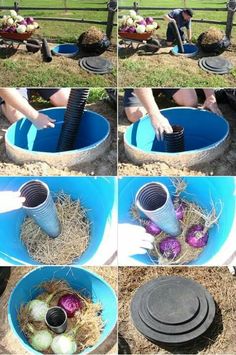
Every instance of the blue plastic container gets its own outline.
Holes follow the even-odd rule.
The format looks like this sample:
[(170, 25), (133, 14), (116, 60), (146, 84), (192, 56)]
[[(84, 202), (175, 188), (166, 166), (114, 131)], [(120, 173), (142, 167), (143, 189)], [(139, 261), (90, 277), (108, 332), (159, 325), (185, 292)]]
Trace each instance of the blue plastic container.
[[(219, 202), (221, 201), (223, 208), (218, 222), (218, 226), (214, 226), (209, 232), (209, 240), (206, 247), (197, 259), (190, 263), (194, 265), (222, 265), (227, 261), (236, 249), (236, 238), (235, 234), (236, 218), (235, 178), (231, 177), (185, 177), (184, 179), (187, 183), (187, 187), (186, 192), (181, 196), (197, 203), (203, 208), (209, 211), (211, 210), (211, 201), (215, 202), (217, 209), (217, 213), (221, 210)], [(135, 223), (131, 217), (129, 211), (135, 196), (140, 187), (149, 182), (154, 181), (164, 183), (172, 195), (175, 191), (170, 178), (166, 177), (125, 177), (119, 180), (119, 223)], [(135, 255), (130, 258), (130, 265), (138, 264), (152, 265), (152, 262), (147, 254), (143, 255)]]
[[(84, 254), (74, 263), (79, 265), (86, 264), (95, 265), (102, 264), (110, 258), (109, 250), (111, 244), (115, 245), (116, 235), (115, 235), (117, 227), (116, 222), (116, 183), (114, 177), (104, 178), (100, 177), (96, 178), (90, 177), (34, 177), (33, 179), (37, 179), (46, 183), (49, 187), (50, 191), (56, 193), (62, 191), (70, 195), (73, 200), (79, 199), (87, 211), (88, 218), (92, 222), (91, 227), (91, 239), (88, 247)], [(20, 240), (20, 229), (26, 215), (24, 210), (21, 209), (16, 211), (0, 214), (0, 232), (1, 236), (0, 251), (0, 257), (3, 261), (14, 265), (31, 264), (35, 265), (40, 264), (29, 256), (26, 249)], [(31, 177), (0, 177), (0, 191), (4, 190), (17, 191), (22, 184), (32, 179)]]
[(183, 158), (183, 164), (190, 166), (201, 162), (210, 161), (211, 157), (215, 158), (217, 155), (222, 154), (222, 148), (229, 134), (229, 124), (224, 118), (205, 110), (183, 107), (177, 107), (160, 110), (161, 112), (169, 121), (171, 125), (178, 125), (184, 128), (184, 139), (185, 151), (176, 153), (169, 153), (165, 151), (165, 146), (164, 141), (158, 141), (148, 115), (128, 127), (124, 135), (124, 142), (127, 153), (135, 160), (139, 162), (170, 159), (177, 159), (179, 165)]
[(184, 53), (179, 52), (179, 50), (178, 45), (174, 46), (171, 51), (172, 54), (176, 56), (178, 56), (193, 57), (197, 55), (199, 51), (199, 47), (193, 44), (185, 44), (183, 45), (184, 49)]
[(75, 57), (79, 53), (79, 49), (77, 45), (76, 44), (72, 44), (69, 43), (65, 44), (60, 44), (51, 49), (52, 54), (59, 56), (71, 57)]
[(97, 344), (91, 348), (87, 348), (83, 353), (95, 350), (109, 335), (115, 326), (117, 319), (117, 301), (115, 293), (111, 287), (98, 275), (86, 269), (75, 267), (43, 267), (37, 268), (26, 275), (19, 281), (11, 294), (8, 305), (8, 317), (11, 329), (26, 350), (33, 354), (41, 354), (32, 348), (20, 328), (17, 318), (17, 314), (21, 305), (27, 303), (32, 299), (38, 296), (43, 291), (35, 288), (41, 283), (52, 280), (64, 280), (68, 282), (71, 287), (84, 293), (88, 293), (94, 302), (100, 302), (102, 305), (102, 318), (104, 322), (104, 328)]
[[(46, 153), (58, 154), (57, 149), (58, 141), (64, 119), (65, 108), (51, 108), (47, 109), (44, 109), (40, 111), (56, 121), (55, 124), (55, 128), (49, 129), (37, 130), (35, 126), (27, 119), (22, 119), (11, 125), (7, 131), (5, 138), (8, 144), (23, 150), (29, 151), (38, 155), (40, 160), (39, 154)], [(75, 142), (76, 150), (82, 151), (91, 149), (106, 139), (110, 132), (110, 126), (108, 121), (102, 116), (94, 112), (85, 110), (80, 122), (80, 128)], [(59, 154), (68, 154), (65, 151)]]

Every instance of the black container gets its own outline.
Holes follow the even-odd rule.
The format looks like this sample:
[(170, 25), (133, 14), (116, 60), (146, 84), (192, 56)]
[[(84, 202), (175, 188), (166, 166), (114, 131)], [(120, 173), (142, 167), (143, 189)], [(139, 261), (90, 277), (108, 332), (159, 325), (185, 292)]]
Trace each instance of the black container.
[(203, 52), (208, 53), (212, 55), (219, 55), (223, 53), (230, 45), (231, 44), (229, 39), (225, 36), (222, 39), (215, 43), (209, 44), (203, 44), (202, 41), (205, 33), (202, 33), (198, 38), (197, 43), (200, 48)]
[(94, 56), (100, 55), (106, 51), (110, 45), (110, 42), (108, 38), (104, 35), (103, 39), (95, 43), (89, 44), (82, 44), (83, 40), (85, 33), (85, 32), (80, 35), (80, 36), (77, 43), (80, 49), (87, 54), (91, 54), (89, 55)]
[(48, 327), (54, 332), (58, 334), (64, 333), (66, 331), (67, 325), (67, 315), (63, 308), (56, 306), (51, 308), (47, 311), (47, 312), (45, 321)]
[(66, 151), (73, 150), (74, 148), (76, 138), (79, 128), (80, 121), (82, 117), (87, 99), (89, 94), (89, 89), (71, 89), (71, 90), (67, 107), (64, 118), (64, 122), (61, 131), (58, 144), (58, 151), (63, 152), (61, 151)]
[(173, 133), (164, 133), (164, 139), (165, 151), (169, 153), (172, 153), (181, 152), (185, 150), (184, 145), (184, 128), (180, 126), (176, 125), (172, 125)]
[(138, 331), (151, 341), (158, 344), (164, 344), (170, 346), (182, 345), (194, 341), (200, 336), (206, 332), (213, 323), (215, 316), (215, 303), (213, 298), (205, 288), (196, 282), (190, 279), (175, 276), (173, 277), (167, 276), (158, 278), (150, 281), (141, 286), (136, 292), (131, 302), (131, 314), (133, 322)]
[(10, 267), (0, 267), (0, 296), (2, 295), (5, 290), (7, 286), (8, 281), (10, 277), (11, 269)]

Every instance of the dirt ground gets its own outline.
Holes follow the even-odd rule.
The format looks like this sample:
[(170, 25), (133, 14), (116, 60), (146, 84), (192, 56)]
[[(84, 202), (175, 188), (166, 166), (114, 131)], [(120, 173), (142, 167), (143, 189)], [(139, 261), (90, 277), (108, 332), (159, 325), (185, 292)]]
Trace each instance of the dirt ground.
[(100, 158), (91, 163), (81, 165), (75, 168), (69, 168), (59, 169), (42, 162), (26, 163), (23, 165), (18, 165), (13, 162), (7, 157), (5, 147), (4, 137), (6, 130), (9, 126), (8, 121), (2, 117), (0, 117), (0, 175), (5, 175), (14, 176), (18, 175), (25, 176), (54, 176), (61, 175), (59, 176), (80, 175), (94, 175), (99, 176), (116, 175), (117, 169), (117, 118), (115, 110), (111, 108), (107, 102), (102, 100), (96, 103), (87, 105), (86, 107), (93, 111), (101, 114), (108, 119), (111, 125), (111, 135), (112, 139), (109, 151)]
[[(126, 48), (121, 44), (119, 51), (119, 67), (118, 86), (123, 87), (125, 82), (125, 87), (172, 87), (174, 82), (175, 87), (234, 87), (236, 82), (235, 76), (236, 58), (235, 54), (236, 50), (236, 46), (234, 43), (230, 48), (220, 56), (227, 59), (232, 63), (233, 67), (232, 71), (228, 74), (224, 75), (217, 75), (208, 73), (200, 68), (198, 64), (199, 59), (208, 55), (201, 53), (192, 58), (181, 56), (175, 56), (170, 53), (171, 48), (164, 46), (155, 53), (145, 53), (145, 46), (141, 46), (137, 49), (136, 45), (130, 48)], [(139, 70), (139, 75), (134, 75), (138, 72)]]
[[(197, 168), (179, 168), (173, 167), (163, 162), (146, 163), (141, 165), (136, 165), (127, 159), (124, 148), (123, 134), (130, 124), (124, 113), (122, 98), (120, 95), (119, 100), (119, 117), (118, 122), (119, 152), (118, 175), (129, 176), (139, 175), (140, 176), (186, 176), (190, 175), (203, 176), (215, 176), (236, 175), (236, 126), (235, 111), (227, 104), (218, 104), (221, 110), (225, 119), (230, 123), (230, 144), (226, 152), (220, 157), (209, 164), (208, 163), (204, 164)], [(158, 104), (161, 109), (173, 106), (177, 106), (171, 101), (164, 98), (161, 100), (157, 99)]]
[[(16, 51), (15, 49), (9, 50), (0, 45), (0, 69), (1, 73), (0, 80), (0, 86), (3, 87), (13, 86), (24, 87), (89, 87), (111, 87), (116, 86), (117, 78), (117, 59), (116, 55), (117, 51), (115, 44), (112, 44), (109, 49), (100, 56), (112, 62), (114, 69), (110, 74), (100, 75), (91, 74), (80, 67), (78, 62), (82, 55), (72, 58), (68, 58), (60, 56), (53, 56), (52, 62), (48, 63), (44, 62), (40, 51), (36, 53), (27, 52), (25, 45), (21, 45)], [(56, 45), (56, 43), (49, 43), (50, 50)], [(88, 56), (84, 54), (83, 56)]]
[[(7, 287), (0, 299), (1, 312), (0, 315), (0, 354), (15, 354), (28, 355), (29, 353), (22, 347), (20, 343), (17, 339), (13, 334), (8, 323), (7, 316), (7, 305), (10, 294), (13, 289), (20, 278), (33, 269), (32, 267), (11, 267), (11, 276), (8, 283)], [(104, 278), (113, 288), (117, 293), (117, 273), (116, 268), (110, 267), (88, 267), (86, 268), (98, 274)], [(117, 347), (115, 339), (112, 338), (110, 343), (106, 345), (107, 349), (106, 353), (113, 354), (117, 353)]]
[[(128, 354), (154, 354), (158, 353), (195, 354), (199, 353), (204, 354), (235, 354), (236, 350), (235, 334), (236, 320), (236, 302), (235, 298), (236, 286), (236, 277), (231, 275), (226, 267), (197, 267), (193, 268), (183, 267), (149, 267), (143, 268), (121, 267), (118, 274), (119, 286), (119, 353)], [(201, 336), (196, 342), (188, 346), (175, 348), (173, 351), (161, 348), (157, 345), (153, 344), (137, 331), (132, 322), (130, 315), (130, 302), (136, 290), (144, 283), (152, 279), (164, 275), (176, 275), (191, 278), (206, 287), (213, 297), (216, 303), (216, 316), (214, 324), (211, 330), (205, 336)]]

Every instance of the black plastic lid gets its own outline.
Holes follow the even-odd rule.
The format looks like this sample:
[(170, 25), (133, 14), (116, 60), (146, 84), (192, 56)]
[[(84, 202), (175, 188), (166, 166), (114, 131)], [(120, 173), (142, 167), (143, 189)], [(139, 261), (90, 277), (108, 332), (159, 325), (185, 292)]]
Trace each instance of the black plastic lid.
[(173, 277), (161, 277), (150, 281), (139, 288), (132, 299), (131, 306), (131, 315), (135, 326), (144, 336), (154, 342), (165, 343), (171, 345), (181, 344), (195, 339), (204, 333), (213, 322), (215, 314), (215, 304), (213, 299), (207, 290), (193, 280), (175, 276)]
[(199, 60), (199, 65), (202, 69), (212, 73), (219, 74), (225, 74), (229, 72), (232, 68), (232, 66), (231, 62), (226, 59), (222, 57), (204, 57)]
[(80, 62), (79, 62), (81, 67), (89, 72), (97, 74), (105, 74), (110, 72), (113, 68), (113, 66), (111, 62), (104, 58), (98, 56), (96, 57), (85, 57), (80, 60)]

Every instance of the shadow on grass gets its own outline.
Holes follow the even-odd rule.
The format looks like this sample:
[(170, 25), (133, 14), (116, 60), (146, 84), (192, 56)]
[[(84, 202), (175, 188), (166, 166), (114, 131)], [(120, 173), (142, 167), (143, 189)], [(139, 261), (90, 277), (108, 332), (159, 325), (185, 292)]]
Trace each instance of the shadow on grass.
[(16, 54), (17, 50), (16, 48), (1, 48), (0, 46), (0, 58), (3, 59), (7, 59), (11, 57)]
[(118, 334), (118, 353), (121, 354), (131, 354), (131, 350), (129, 345), (126, 339), (119, 333)]

